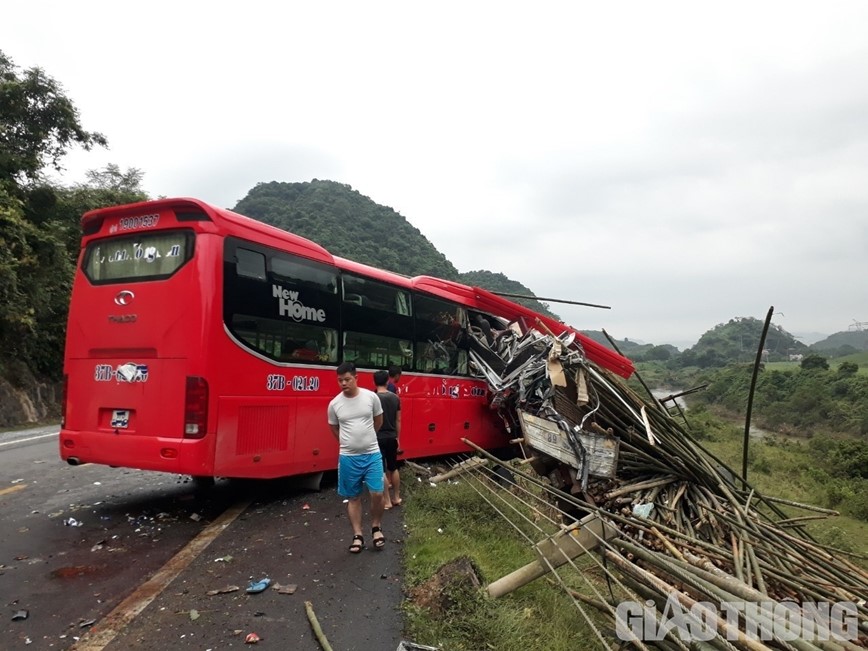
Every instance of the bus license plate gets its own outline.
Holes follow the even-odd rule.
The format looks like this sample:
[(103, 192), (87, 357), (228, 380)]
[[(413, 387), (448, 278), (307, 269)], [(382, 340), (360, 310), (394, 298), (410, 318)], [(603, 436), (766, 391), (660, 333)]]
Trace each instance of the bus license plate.
[(117, 409), (112, 411), (111, 427), (117, 429), (123, 429), (128, 428), (130, 412), (129, 410), (119, 410)]

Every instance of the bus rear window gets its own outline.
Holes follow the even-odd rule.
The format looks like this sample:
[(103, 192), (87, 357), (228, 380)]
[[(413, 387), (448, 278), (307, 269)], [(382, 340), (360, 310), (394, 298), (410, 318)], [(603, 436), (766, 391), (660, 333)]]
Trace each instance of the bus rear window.
[(194, 236), (191, 230), (173, 230), (137, 234), (133, 236), (120, 237), (96, 241), (88, 245), (83, 263), (83, 271), (89, 280), (95, 283), (123, 282), (164, 279), (172, 275), (192, 257)]

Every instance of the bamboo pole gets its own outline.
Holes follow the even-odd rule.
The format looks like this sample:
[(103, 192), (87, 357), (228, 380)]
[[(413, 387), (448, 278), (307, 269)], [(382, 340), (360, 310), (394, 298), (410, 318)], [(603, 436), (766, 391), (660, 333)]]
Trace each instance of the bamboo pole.
[[(623, 532), (622, 544), (634, 544), (664, 558), (644, 570), (673, 577), (673, 563), (685, 563), (692, 555), (708, 557), (702, 562), (754, 596), (754, 600), (853, 601), (853, 596), (868, 594), (868, 575), (835, 550), (818, 544), (799, 523), (819, 516), (792, 518), (781, 509), (782, 504), (836, 516), (836, 511), (763, 496), (735, 472), (721, 473), (726, 464), (707, 450), (655, 400), (645, 401), (619, 380), (576, 354), (572, 348), (560, 358), (565, 371), (585, 370), (590, 402), (570, 417), (587, 429), (608, 431), (620, 441), (616, 482), (593, 481), (581, 500), (536, 481), (540, 489), (611, 523)], [(515, 398), (508, 397), (500, 408), (508, 408), (519, 395), (529, 409), (544, 414), (554, 405), (549, 397), (532, 396), (524, 391), (531, 381), (546, 380), (544, 372), (528, 366), (529, 374), (504, 379), (493, 391), (512, 391)], [(705, 586), (698, 567), (678, 570), (684, 581), (699, 594), (724, 594), (725, 588)], [(623, 577), (636, 576), (648, 580), (637, 567), (620, 568), (604, 569), (610, 579), (618, 569)], [(632, 513), (631, 506), (640, 503), (655, 506), (646, 518)], [(681, 640), (669, 639), (660, 645), (667, 649), (682, 648)], [(859, 605), (860, 626), (868, 631), (864, 605)], [(842, 645), (832, 643), (820, 645), (827, 651), (841, 651)], [(726, 648), (726, 639), (715, 639), (716, 651)], [(553, 546), (552, 554), (565, 554)], [(523, 348), (520, 342), (509, 354)], [(549, 564), (548, 556), (541, 554), (541, 560)]]
[(491, 598), (498, 598), (517, 589), (597, 547), (604, 540), (610, 539), (618, 535), (617, 529), (605, 523), (595, 515), (590, 515), (574, 525), (538, 543), (535, 548), (540, 558), (489, 584), (486, 590)]
[(333, 651), (333, 650), (324, 634), (313, 610), (312, 602), (308, 601), (304, 601), (307, 615), (313, 631), (323, 651)]
[[(739, 601), (738, 595), (723, 588), (715, 582), (707, 580), (699, 575), (699, 570), (686, 563), (679, 562), (641, 547), (627, 543), (622, 546), (646, 562), (649, 567), (644, 568), (648, 571), (653, 567), (682, 582), (711, 599), (720, 602), (732, 603)], [(774, 632), (774, 622), (767, 613), (758, 612), (748, 617), (770, 633)], [(775, 641), (786, 649), (794, 647), (800, 651), (819, 651), (815, 646), (809, 643), (792, 643), (792, 647), (785, 641), (775, 636)], [(752, 593), (761, 595), (755, 602), (763, 604), (773, 604), (770, 609), (772, 616), (774, 611), (774, 602), (765, 595), (758, 593), (748, 586), (748, 590)], [(729, 585), (735, 587), (740, 584), (733, 581)], [(742, 615), (748, 618), (747, 612)]]
[(838, 511), (830, 509), (826, 509), (818, 506), (802, 503), (782, 498), (765, 495), (764, 498), (767, 501), (792, 506), (807, 510), (835, 516), (841, 515)]
[[(640, 580), (651, 584), (663, 594), (672, 595), (687, 609), (691, 609), (698, 602), (687, 595), (675, 589), (651, 573), (638, 567), (612, 551), (608, 550), (604, 552), (607, 559), (614, 563), (622, 570)], [(740, 630), (729, 625), (725, 619), (715, 617), (715, 622), (719, 633), (728, 640), (738, 641), (742, 648), (752, 651), (771, 651), (769, 647), (756, 640), (751, 639)]]
[(435, 483), (436, 484), (462, 474), (473, 470), (479, 467), (487, 464), (487, 460), (477, 457), (473, 457), (456, 466), (452, 469), (446, 472), (442, 473), (430, 478), (430, 482)]
[(768, 311), (762, 332), (753, 369), (747, 404), (743, 442), (742, 479), (746, 485), (747, 479), (748, 451), (749, 434), (754, 394), (757, 378), (762, 356), (762, 352), (769, 327), (773, 314), (774, 308), (772, 305)]

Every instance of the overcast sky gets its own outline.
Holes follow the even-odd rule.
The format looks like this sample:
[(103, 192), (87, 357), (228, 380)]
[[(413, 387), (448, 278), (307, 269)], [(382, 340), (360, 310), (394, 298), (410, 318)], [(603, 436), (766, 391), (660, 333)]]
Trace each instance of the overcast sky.
[(62, 183), (84, 182), (84, 172), (111, 163), (144, 171), (144, 188), (153, 196), (193, 196), (230, 209), (258, 182), (336, 180), (401, 213), (462, 271), (485, 269), (504, 273), (540, 295), (609, 305), (611, 310), (552, 305), (565, 320), (581, 329), (605, 329), (614, 337), (689, 347), (707, 330), (738, 316), (761, 319), (775, 306), (774, 323), (810, 341), (868, 319), (868, 2), (505, 2), (260, 2), (226, 3), (154, 0), (145, 3), (6, 0), (0, 24), (0, 49), (22, 69), (39, 66), (60, 83), (78, 108), (83, 127), (106, 134), (110, 149), (68, 155)]

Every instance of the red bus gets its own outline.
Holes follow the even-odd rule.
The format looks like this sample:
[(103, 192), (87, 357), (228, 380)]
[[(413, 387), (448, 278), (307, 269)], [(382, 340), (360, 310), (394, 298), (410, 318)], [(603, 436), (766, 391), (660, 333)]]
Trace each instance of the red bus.
[[(360, 385), (373, 389), (372, 372), (394, 364), (402, 367), (402, 446), (405, 458), (432, 457), (466, 450), (462, 436), (486, 448), (505, 446), (508, 438), (497, 415), (489, 408), (487, 382), (473, 375), (466, 342), (454, 335), (481, 317), (500, 327), (513, 320), (532, 327), (538, 318), (559, 334), (570, 328), (487, 291), (429, 277), (410, 278), (332, 256), (325, 248), (291, 233), (193, 199), (165, 199), (95, 210), (83, 215), (81, 251), (72, 289), (64, 362), (65, 389), (59, 455), (71, 464), (94, 463), (189, 475), (196, 477), (270, 478), (319, 472), (336, 468), (338, 448), (326, 422), (326, 405), (339, 390), (334, 369), (340, 360), (354, 361), (360, 372)], [(633, 371), (629, 360), (583, 337), (588, 358), (626, 377)]]

